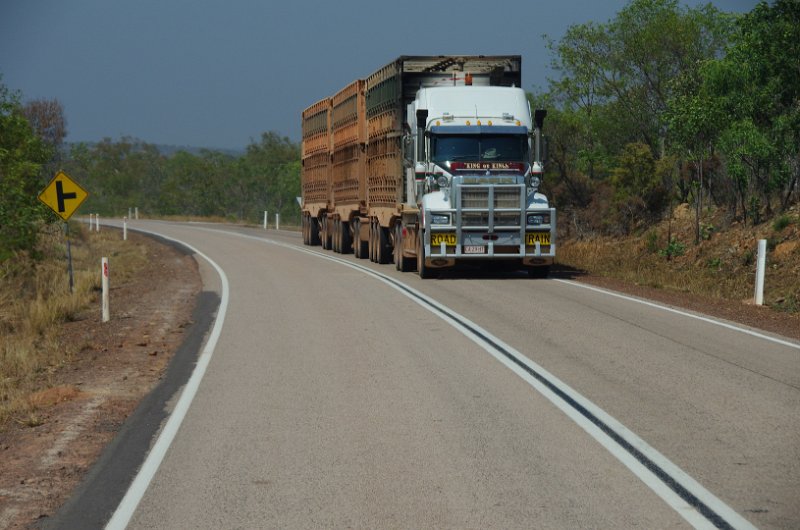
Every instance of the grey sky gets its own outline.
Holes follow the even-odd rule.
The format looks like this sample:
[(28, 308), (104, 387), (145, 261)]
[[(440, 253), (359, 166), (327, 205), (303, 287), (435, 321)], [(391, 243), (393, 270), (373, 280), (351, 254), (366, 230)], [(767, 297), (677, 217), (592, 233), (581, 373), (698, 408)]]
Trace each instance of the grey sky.
[[(106, 137), (132, 136), (150, 143), (240, 149), (269, 129), (299, 141), (299, 114), (304, 107), (335, 92), (355, 78), (365, 76), (400, 55), (477, 54), (522, 54), (524, 89), (545, 85), (550, 59), (541, 34), (559, 37), (569, 25), (591, 21), (606, 22), (627, 3), (621, 0), (461, 0), (457, 2), (409, 0), (390, 2), (354, 0), (323, 1), (293, 0), (277, 3), (253, 0), (0, 0), (0, 72), (4, 85), (22, 92), (25, 99), (58, 98), (64, 105), (68, 123), (68, 141), (96, 141)], [(744, 12), (753, 8), (756, 0), (717, 0), (714, 4), (722, 10)]]

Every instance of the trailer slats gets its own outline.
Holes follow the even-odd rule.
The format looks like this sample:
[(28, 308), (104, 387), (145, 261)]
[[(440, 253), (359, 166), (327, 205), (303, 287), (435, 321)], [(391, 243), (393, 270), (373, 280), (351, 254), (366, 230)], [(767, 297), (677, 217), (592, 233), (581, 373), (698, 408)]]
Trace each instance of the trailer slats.
[[(332, 97), (317, 102), (303, 112), (303, 197), (305, 202), (325, 202), (327, 210), (347, 217), (347, 212), (378, 217), (384, 222), (391, 217), (390, 210), (398, 213), (404, 200), (402, 145), (403, 127), (407, 105), (414, 99), (420, 87), (443, 86), (456, 81), (461, 73), (469, 73), (489, 85), (504, 86), (521, 86), (521, 56), (402, 56), (377, 70), (365, 79), (359, 79), (349, 84)], [(376, 215), (376, 209), (382, 209), (384, 214)]]

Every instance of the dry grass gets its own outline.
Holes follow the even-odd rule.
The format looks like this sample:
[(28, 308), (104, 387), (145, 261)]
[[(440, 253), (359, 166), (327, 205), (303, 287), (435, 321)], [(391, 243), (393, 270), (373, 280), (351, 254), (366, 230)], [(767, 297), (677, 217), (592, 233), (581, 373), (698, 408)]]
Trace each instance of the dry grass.
[(47, 404), (37, 397), (53, 385), (53, 374), (79, 350), (81, 345), (66, 345), (59, 342), (60, 323), (84, 317), (89, 306), (99, 303), (100, 275), (100, 258), (109, 256), (116, 284), (123, 283), (147, 262), (146, 248), (131, 241), (121, 241), (120, 231), (106, 229), (98, 233), (89, 233), (86, 227), (72, 222), (70, 229), (73, 235), (72, 246), (74, 277), (74, 293), (69, 292), (65, 239), (61, 224), (43, 228), (36, 257), (22, 253), (0, 265), (0, 429), (10, 421), (32, 426), (41, 423), (40, 409)]
[(666, 221), (642, 234), (626, 238), (599, 237), (586, 240), (566, 240), (558, 249), (558, 263), (578, 269), (643, 285), (675, 291), (696, 293), (718, 298), (744, 301), (753, 299), (754, 291), (758, 239), (767, 239), (769, 248), (765, 284), (765, 304), (779, 310), (795, 312), (800, 310), (800, 213), (796, 210), (782, 216), (784, 221), (764, 223), (756, 227), (734, 224), (722, 231), (723, 212), (708, 212), (702, 222), (703, 237), (699, 244), (694, 245), (693, 216), (685, 204), (675, 210), (671, 226), (673, 245), (668, 242), (669, 225)]

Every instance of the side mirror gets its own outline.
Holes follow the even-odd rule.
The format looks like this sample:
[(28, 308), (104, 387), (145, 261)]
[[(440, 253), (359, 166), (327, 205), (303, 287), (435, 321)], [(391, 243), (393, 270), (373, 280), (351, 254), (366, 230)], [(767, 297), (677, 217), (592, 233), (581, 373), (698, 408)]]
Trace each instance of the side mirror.
[(536, 109), (534, 112), (534, 124), (537, 129), (541, 129), (543, 126), (543, 122), (547, 114), (547, 110), (543, 109)]
[(418, 128), (425, 129), (427, 124), (428, 113), (428, 109), (417, 109), (416, 113), (417, 125)]

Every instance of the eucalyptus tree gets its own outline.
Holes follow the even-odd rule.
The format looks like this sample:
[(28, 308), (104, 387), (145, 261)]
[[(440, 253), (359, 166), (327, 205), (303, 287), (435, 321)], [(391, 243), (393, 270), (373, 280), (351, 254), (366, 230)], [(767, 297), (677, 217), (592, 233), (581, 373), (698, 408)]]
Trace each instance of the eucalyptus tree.
[(19, 93), (12, 92), (0, 81), (0, 191), (0, 262), (6, 260), (16, 252), (33, 250), (36, 244), (38, 231), (42, 222), (53, 218), (36, 198), (42, 187), (41, 167), (52, 157), (52, 151), (35, 132), (24, 115)]

